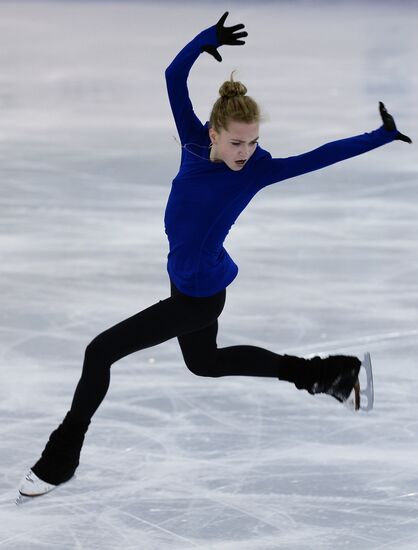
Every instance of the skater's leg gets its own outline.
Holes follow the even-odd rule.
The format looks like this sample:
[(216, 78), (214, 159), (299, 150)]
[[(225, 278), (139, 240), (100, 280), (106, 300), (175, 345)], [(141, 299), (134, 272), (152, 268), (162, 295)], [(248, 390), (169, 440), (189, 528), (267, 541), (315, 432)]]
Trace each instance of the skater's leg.
[(317, 393), (329, 393), (341, 401), (347, 398), (357, 379), (361, 363), (358, 357), (337, 355), (324, 358), (316, 357), (309, 359), (285, 354), (281, 355), (257, 346), (243, 345), (218, 348), (216, 341), (218, 329), (217, 319), (213, 324), (195, 332), (182, 335), (178, 339), (185, 362), (190, 371), (199, 376), (218, 377), (235, 375), (242, 376), (271, 377), (294, 383), (298, 389), (303, 389), (312, 394)]
[(249, 345), (241, 345), (218, 348), (216, 340), (218, 329), (218, 319), (213, 324), (200, 330), (179, 336), (178, 340), (186, 365), (191, 372), (199, 376), (218, 377), (236, 375), (240, 376), (269, 377), (292, 381), (292, 375), (295, 371), (295, 367), (306, 368), (310, 360), (297, 357), (277, 354), (263, 348)]
[(71, 412), (75, 419), (86, 421), (91, 418), (107, 393), (110, 380), (110, 368), (113, 363), (130, 354), (156, 345), (180, 335), (206, 326), (212, 323), (222, 311), (225, 301), (225, 290), (209, 298), (196, 298), (183, 295), (175, 289), (172, 296), (153, 305), (106, 330), (94, 338), (86, 348), (82, 373), (81, 377), (76, 389), (71, 407)]
[[(82, 446), (91, 418), (105, 396), (109, 386), (111, 365), (123, 357), (140, 350), (153, 346), (177, 336), (212, 324), (224, 307), (225, 299), (225, 291), (206, 298), (196, 298), (184, 295), (172, 286), (172, 296), (153, 305), (96, 336), (86, 348), (82, 374), (76, 389), (71, 407), (64, 420), (57, 429), (53, 431), (41, 457), (32, 468), (21, 487), (21, 494), (33, 495), (38, 486), (44, 492), (72, 477), (79, 463), (79, 458)], [(37, 484), (36, 477), (42, 482)]]

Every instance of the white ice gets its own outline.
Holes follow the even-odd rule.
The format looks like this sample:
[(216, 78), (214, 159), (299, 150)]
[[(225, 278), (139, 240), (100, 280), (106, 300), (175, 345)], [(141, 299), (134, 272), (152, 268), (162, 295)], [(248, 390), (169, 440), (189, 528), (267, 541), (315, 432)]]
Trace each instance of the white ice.
[[(0, 2), (0, 295), (0, 432), (1, 444), (0, 549), (130, 550), (416, 549), (418, 537), (418, 366), (417, 361), (418, 313), (418, 79), (417, 4), (412, 2), (230, 2)], [(232, 229), (224, 245), (241, 269), (237, 279), (227, 289), (226, 306), (219, 320), (218, 347), (251, 343), (281, 353), (302, 355), (371, 352), (375, 381), (375, 409), (354, 415), (327, 395), (314, 397), (278, 380), (240, 377), (200, 378), (187, 371), (176, 339), (127, 357), (113, 365), (111, 387), (89, 430), (76, 479), (48, 495), (18, 507), (14, 505), (20, 479), (39, 456), (48, 437), (68, 409), (80, 373), (85, 347), (96, 334), (169, 295), (166, 261), (168, 246), (163, 224), (164, 207), (181, 158), (165, 86), (164, 71), (178, 51), (199, 32), (215, 23), (229, 9), (228, 25), (244, 22), (249, 35), (245, 47), (221, 47), (222, 64), (205, 53), (196, 61), (188, 82), (197, 115), (206, 122), (220, 85), (236, 67), (235, 78), (243, 81), (269, 118), (261, 127), (260, 144), (275, 156), (292, 156), (331, 141), (374, 130), (381, 125), (377, 102), (383, 101), (400, 129), (414, 140), (413, 146), (397, 141), (361, 156), (266, 188), (255, 197)]]

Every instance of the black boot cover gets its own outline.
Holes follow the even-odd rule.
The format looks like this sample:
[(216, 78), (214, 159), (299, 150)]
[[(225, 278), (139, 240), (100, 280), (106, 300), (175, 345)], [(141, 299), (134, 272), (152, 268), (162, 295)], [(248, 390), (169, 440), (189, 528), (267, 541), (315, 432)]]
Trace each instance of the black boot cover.
[(361, 365), (360, 359), (354, 356), (338, 355), (330, 356), (326, 358), (320, 358), (318, 355), (311, 359), (304, 359), (294, 356), (284, 355), (284, 359), (283, 363), (286, 365), (284, 376), (279, 375), (279, 379), (284, 379), (293, 382), (298, 389), (307, 391), (311, 394), (324, 393), (332, 396), (341, 402), (345, 401), (349, 396), (358, 378)]
[(32, 467), (32, 471), (41, 479), (46, 482), (52, 484), (57, 485), (69, 480), (73, 475), (79, 464), (79, 458), (85, 435), (87, 431), (90, 421), (82, 422), (75, 420), (69, 411), (63, 421), (56, 430), (52, 432), (43, 452), (37, 463)]

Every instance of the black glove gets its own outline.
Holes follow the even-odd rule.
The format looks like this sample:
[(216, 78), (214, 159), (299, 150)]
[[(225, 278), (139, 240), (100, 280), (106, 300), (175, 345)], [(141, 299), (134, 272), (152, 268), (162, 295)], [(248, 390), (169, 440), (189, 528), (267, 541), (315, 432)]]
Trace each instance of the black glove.
[[(387, 111), (383, 103), (380, 100), (379, 107), (380, 113), (383, 121), (384, 127), (387, 130), (392, 131), (396, 129), (396, 126), (393, 118)], [(395, 138), (396, 140), (400, 140), (411, 144), (412, 140), (407, 136), (402, 134), (398, 130), (398, 132)]]
[[(217, 39), (219, 43), (218, 47), (222, 45), (242, 45), (246, 42), (237, 39), (243, 37), (248, 36), (248, 32), (242, 32), (237, 34), (233, 34), (238, 30), (244, 28), (244, 24), (239, 24), (228, 28), (223, 26), (224, 23), (229, 12), (225, 12), (219, 20), (216, 25)], [(201, 52), (205, 51), (210, 54), (214, 56), (217, 61), (221, 62), (222, 58), (214, 45), (205, 45), (201, 47)]]

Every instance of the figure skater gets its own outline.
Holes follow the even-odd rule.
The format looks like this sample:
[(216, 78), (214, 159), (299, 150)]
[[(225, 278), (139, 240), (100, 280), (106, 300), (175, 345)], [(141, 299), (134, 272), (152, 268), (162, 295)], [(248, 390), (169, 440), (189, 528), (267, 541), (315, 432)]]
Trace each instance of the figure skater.
[(239, 32), (245, 25), (223, 26), (229, 12), (225, 12), (216, 24), (204, 30), (182, 49), (165, 71), (169, 100), (182, 146), (181, 167), (173, 181), (164, 216), (165, 228), (169, 243), (167, 268), (171, 289), (169, 297), (124, 320), (96, 336), (86, 347), (81, 377), (76, 388), (70, 409), (61, 424), (52, 432), (40, 458), (29, 471), (20, 488), (21, 495), (32, 496), (43, 494), (72, 478), (78, 466), (83, 442), (92, 417), (106, 395), (109, 386), (111, 366), (123, 357), (174, 338), (178, 340), (186, 366), (194, 375), (208, 377), (237, 376), (269, 377), (293, 383), (299, 390), (305, 390), (311, 394), (325, 393), (344, 403), (351, 399), (354, 410), (359, 410), (361, 393), (359, 377), (362, 361), (354, 356), (335, 355), (324, 358), (317, 356), (309, 359), (288, 355), (280, 355), (259, 347), (245, 345), (217, 348), (218, 319), (224, 307), (227, 287), (237, 276), (238, 268), (222, 245), (232, 225), (254, 196), (266, 186), (316, 170), (369, 151), (395, 140), (411, 143), (410, 138), (399, 133), (392, 117), (380, 102), (380, 114), (384, 124), (374, 131), (328, 143), (306, 153), (287, 158), (274, 158), (259, 145), (259, 125), (261, 118), (258, 104), (246, 94), (246, 87), (232, 78), (222, 84), (208, 121), (203, 125), (194, 112), (188, 93), (187, 78), (192, 65), (202, 52), (207, 52), (218, 61), (223, 61), (217, 49), (224, 45), (243, 45), (248, 32)]

